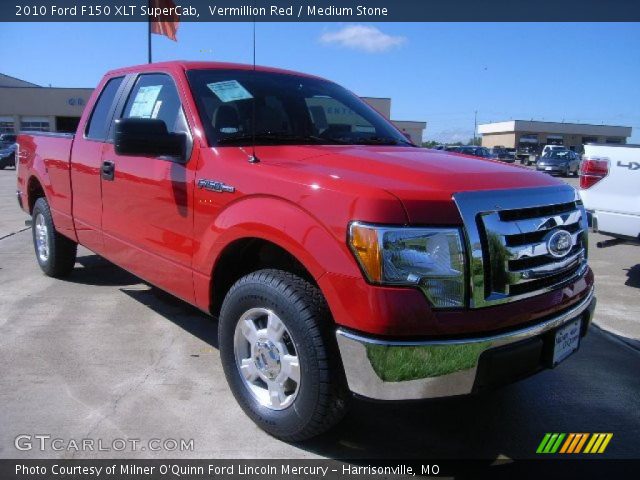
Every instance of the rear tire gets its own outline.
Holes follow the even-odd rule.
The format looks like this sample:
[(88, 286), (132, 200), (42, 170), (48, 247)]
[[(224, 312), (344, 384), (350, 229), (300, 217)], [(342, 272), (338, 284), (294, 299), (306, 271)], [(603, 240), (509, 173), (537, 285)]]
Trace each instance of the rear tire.
[(349, 396), (334, 334), (332, 321), (326, 301), (317, 287), (294, 274), (279, 270), (267, 269), (248, 274), (233, 285), (223, 302), (219, 323), (219, 346), (223, 368), (231, 390), (242, 409), (258, 426), (273, 436), (286, 441), (301, 441), (321, 434), (339, 422), (346, 412)]
[(47, 276), (59, 278), (66, 276), (73, 270), (75, 263), (77, 252), (77, 244), (71, 240), (57, 232), (55, 228), (48, 203), (45, 198), (41, 197), (36, 200), (33, 210), (32, 217), (32, 234), (36, 258), (41, 269)]

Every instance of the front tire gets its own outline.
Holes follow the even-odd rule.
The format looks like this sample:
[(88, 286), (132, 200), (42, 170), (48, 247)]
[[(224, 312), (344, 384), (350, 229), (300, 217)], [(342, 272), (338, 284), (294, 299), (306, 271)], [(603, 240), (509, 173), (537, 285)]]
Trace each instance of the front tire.
[(219, 324), (219, 345), (223, 368), (231, 390), (242, 409), (261, 428), (270, 434), (285, 441), (300, 441), (319, 435), (339, 422), (346, 412), (348, 393), (326, 301), (317, 287), (294, 274), (278, 270), (268, 269), (248, 274), (233, 285), (223, 302)]
[(71, 272), (75, 264), (77, 252), (77, 244), (71, 240), (57, 232), (55, 228), (48, 203), (45, 198), (41, 197), (35, 203), (32, 214), (32, 234), (36, 257), (39, 265), (42, 270), (47, 276), (59, 278), (66, 276)]

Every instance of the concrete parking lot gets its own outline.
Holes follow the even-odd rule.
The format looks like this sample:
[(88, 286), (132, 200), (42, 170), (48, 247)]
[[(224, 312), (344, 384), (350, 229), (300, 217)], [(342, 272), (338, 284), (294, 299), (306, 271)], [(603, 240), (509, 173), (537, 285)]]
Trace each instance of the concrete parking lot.
[[(532, 458), (544, 432), (614, 432), (614, 436), (605, 455), (610, 458), (637, 458), (640, 454), (640, 411), (637, 404), (640, 385), (640, 246), (628, 245), (594, 248), (599, 235), (591, 235), (591, 264), (596, 273), (598, 304), (594, 327), (584, 340), (579, 352), (556, 369), (479, 397), (383, 405), (358, 400), (345, 421), (335, 430), (309, 442), (291, 445), (272, 438), (253, 425), (238, 407), (226, 385), (218, 355), (216, 340), (216, 322), (188, 305), (145, 284), (132, 275), (81, 248), (75, 272), (66, 280), (53, 280), (41, 274), (34, 257), (30, 231), (24, 229), (25, 215), (18, 209), (14, 196), (14, 170), (0, 171), (0, 458), (91, 458), (95, 457), (160, 458), (317, 458)], [(13, 443), (17, 436), (42, 434), (66, 440), (97, 439), (110, 448), (114, 439), (140, 439), (140, 450), (85, 451), (41, 449), (17, 450)], [(150, 439), (193, 439), (193, 450), (152, 451), (145, 446)]]

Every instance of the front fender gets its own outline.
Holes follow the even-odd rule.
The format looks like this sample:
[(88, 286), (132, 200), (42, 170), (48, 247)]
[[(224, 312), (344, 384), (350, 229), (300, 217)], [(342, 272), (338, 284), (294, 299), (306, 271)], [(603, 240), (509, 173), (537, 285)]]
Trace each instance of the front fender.
[(282, 198), (263, 196), (253, 196), (230, 204), (221, 212), (203, 234), (200, 246), (194, 256), (194, 268), (202, 274), (210, 275), (222, 252), (226, 246), (237, 240), (245, 238), (260, 238), (276, 244), (291, 254), (317, 279), (328, 271), (347, 276), (359, 276), (360, 272), (346, 244), (346, 224), (341, 231), (330, 232), (319, 220), (299, 206)]

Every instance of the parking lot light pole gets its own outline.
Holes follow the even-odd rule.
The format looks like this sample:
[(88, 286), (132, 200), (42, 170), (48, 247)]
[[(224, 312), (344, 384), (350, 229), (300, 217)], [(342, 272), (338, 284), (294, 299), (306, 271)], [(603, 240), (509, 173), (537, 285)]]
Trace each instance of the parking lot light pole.
[(477, 110), (475, 110), (474, 113), (474, 126), (473, 141), (473, 145), (476, 146), (477, 142), (477, 133), (476, 135), (477, 129)]

